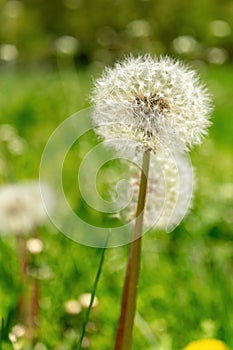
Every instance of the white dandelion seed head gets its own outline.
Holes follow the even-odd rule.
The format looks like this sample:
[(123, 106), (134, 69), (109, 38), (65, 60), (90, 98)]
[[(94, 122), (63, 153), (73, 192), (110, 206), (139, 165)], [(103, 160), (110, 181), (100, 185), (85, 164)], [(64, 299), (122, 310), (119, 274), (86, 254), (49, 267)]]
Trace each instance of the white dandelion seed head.
[(200, 143), (203, 135), (205, 135), (210, 124), (209, 117), (212, 109), (211, 100), (206, 88), (200, 81), (196, 73), (179, 61), (168, 57), (155, 58), (148, 55), (135, 58), (131, 56), (118, 63), (112, 68), (107, 68), (104, 72), (102, 77), (96, 81), (92, 96), (94, 107), (92, 118), (98, 134), (106, 139), (116, 139), (116, 145), (120, 139), (126, 139), (137, 142), (144, 147), (157, 151), (161, 144), (172, 149), (188, 149), (194, 145)]
[[(151, 159), (148, 180), (147, 194), (144, 212), (144, 230), (147, 230), (151, 228), (158, 230), (164, 230), (169, 232), (179, 224), (190, 208), (192, 203), (193, 185), (193, 174), (191, 166), (187, 157), (183, 154), (170, 154), (168, 150), (166, 150), (155, 155)], [(137, 205), (140, 182), (140, 171), (135, 171), (135, 167), (133, 167), (134, 173), (130, 182), (131, 187), (127, 194), (125, 192), (121, 194), (123, 196), (127, 195), (129, 204), (127, 208), (121, 212), (121, 217), (125, 222), (134, 221)]]
[(49, 185), (44, 183), (39, 185), (39, 181), (24, 181), (13, 184), (10, 184), (0, 187), (0, 232), (3, 234), (11, 233), (16, 234), (22, 234), (30, 232), (35, 227), (43, 223), (48, 218), (41, 198), (40, 187), (43, 187), (43, 192), (47, 194), (47, 199), (46, 204), (52, 211), (53, 201), (53, 192)]

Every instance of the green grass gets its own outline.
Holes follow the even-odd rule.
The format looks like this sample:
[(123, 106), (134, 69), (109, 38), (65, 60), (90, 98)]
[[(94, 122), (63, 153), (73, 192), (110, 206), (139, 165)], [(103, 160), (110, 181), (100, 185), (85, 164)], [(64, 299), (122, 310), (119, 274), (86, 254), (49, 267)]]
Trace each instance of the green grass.
[[(196, 175), (196, 190), (193, 208), (182, 224), (170, 234), (154, 232), (147, 233), (143, 240), (143, 249), (138, 301), (138, 315), (136, 321), (133, 350), (180, 350), (191, 340), (208, 336), (222, 339), (228, 344), (229, 348), (233, 348), (233, 281), (232, 246), (233, 234), (232, 206), (233, 190), (232, 180), (233, 168), (232, 162), (233, 130), (232, 114), (233, 106), (232, 92), (233, 68), (225, 67), (209, 67), (202, 73), (214, 97), (215, 109), (210, 135), (191, 155)], [(63, 120), (73, 113), (88, 106), (88, 97), (92, 84), (92, 76), (89, 71), (81, 72), (65, 71), (59, 72), (20, 72), (16, 74), (1, 74), (0, 85), (0, 123), (9, 123), (16, 127), (20, 136), (27, 141), (25, 152), (18, 156), (10, 154), (1, 162), (0, 173), (1, 185), (9, 181), (9, 176), (15, 180), (38, 178), (40, 158), (48, 137)], [(78, 298), (82, 293), (91, 292), (101, 252), (97, 249), (83, 246), (73, 242), (57, 231), (51, 223), (47, 227), (40, 227), (40, 237), (44, 244), (45, 250), (33, 261), (46, 271), (48, 277), (40, 280), (41, 295), (37, 334), (37, 342), (45, 345), (49, 349), (70, 349), (75, 338), (80, 335), (85, 315), (85, 310), (75, 317), (65, 313), (64, 304), (67, 300)], [(88, 349), (101, 350), (113, 349), (115, 332), (119, 313), (121, 292), (126, 265), (128, 246), (107, 250), (97, 293), (99, 304), (91, 313), (90, 322), (87, 331), (87, 337), (91, 342)], [(1, 334), (3, 350), (12, 348), (7, 342), (8, 331), (17, 323), (15, 310), (20, 289), (18, 278), (17, 257), (15, 245), (15, 237), (3, 235), (0, 239), (0, 318), (4, 318), (4, 329)], [(86, 137), (81, 145), (74, 145), (65, 163), (64, 184), (67, 194), (76, 209), (82, 205), (78, 190), (72, 190), (76, 183), (76, 173), (73, 168), (74, 161), (80, 162), (83, 154), (96, 142), (95, 136)], [(82, 208), (83, 215), (89, 214), (93, 220), (103, 223), (104, 217)], [(1, 144), (1, 154), (5, 145)]]

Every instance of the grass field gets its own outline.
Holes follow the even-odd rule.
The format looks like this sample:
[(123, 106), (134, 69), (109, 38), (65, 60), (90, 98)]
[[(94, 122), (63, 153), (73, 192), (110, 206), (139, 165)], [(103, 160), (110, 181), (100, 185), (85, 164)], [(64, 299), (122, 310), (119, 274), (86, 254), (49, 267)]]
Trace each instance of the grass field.
[[(233, 136), (233, 68), (229, 66), (218, 67), (212, 66), (202, 70), (202, 75), (213, 95), (215, 107), (212, 126), (208, 138), (190, 154), (195, 168), (196, 180), (196, 188), (193, 208), (179, 227), (169, 234), (161, 232), (148, 232), (143, 239), (143, 250), (133, 350), (182, 350), (186, 344), (195, 339), (210, 337), (221, 339), (232, 349), (233, 345), (233, 193), (233, 164), (232, 160)], [(88, 97), (92, 84), (92, 74), (89, 70), (79, 72), (60, 70), (60, 72), (36, 71), (1, 74), (0, 85), (0, 122), (10, 124), (16, 128), (20, 137), (25, 140), (23, 153), (18, 155), (6, 150), (5, 144), (1, 141), (0, 181), (3, 186), (6, 182), (26, 179), (37, 179), (39, 175), (39, 165), (43, 149), (50, 135), (59, 124), (71, 114), (88, 106)], [(91, 292), (100, 256), (100, 250), (75, 243), (56, 230), (52, 223), (39, 228), (39, 236), (45, 246), (41, 254), (30, 257), (30, 265), (39, 268), (40, 300), (35, 343), (33, 348), (37, 350), (58, 349), (70, 350), (80, 334), (86, 308), (76, 315), (68, 314), (63, 306), (69, 300), (78, 299), (81, 294)], [(92, 310), (86, 336), (86, 347), (95, 350), (108, 350), (113, 348), (128, 250), (127, 246), (107, 250), (99, 285), (97, 291), (98, 305)], [(10, 235), (0, 236), (0, 317), (4, 319), (4, 328), (2, 332), (2, 350), (13, 349), (8, 339), (8, 335), (13, 326), (17, 324), (16, 307), (20, 290), (15, 237)], [(64, 185), (72, 201), (76, 201), (77, 208), (81, 206), (81, 200), (72, 188), (76, 183), (76, 175), (72, 167), (76, 157), (78, 162), (86, 144), (96, 142), (93, 135), (83, 146), (76, 145), (65, 165)], [(100, 221), (105, 218), (93, 216)], [(29, 282), (32, 277), (29, 273)]]

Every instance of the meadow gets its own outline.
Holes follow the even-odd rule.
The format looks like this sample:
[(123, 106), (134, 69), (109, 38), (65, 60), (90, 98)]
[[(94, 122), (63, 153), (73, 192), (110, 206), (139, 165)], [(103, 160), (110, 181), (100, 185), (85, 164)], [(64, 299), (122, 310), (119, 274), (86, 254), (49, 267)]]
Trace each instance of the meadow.
[[(233, 68), (229, 65), (217, 66), (200, 66), (201, 75), (212, 93), (215, 106), (210, 133), (201, 146), (195, 148), (190, 154), (195, 171), (196, 182), (193, 207), (182, 223), (170, 233), (150, 231), (144, 236), (137, 312), (135, 324), (133, 349), (158, 350), (181, 350), (192, 340), (208, 337), (222, 339), (232, 350), (233, 346), (233, 208), (233, 164), (232, 160), (233, 138), (233, 85)], [(95, 78), (99, 73), (89, 69), (73, 71), (65, 68), (58, 70), (32, 70), (1, 73), (0, 86), (0, 124), (9, 124), (15, 128), (24, 146), (22, 152), (7, 149), (6, 142), (1, 139), (0, 181), (1, 185), (14, 181), (29, 179), (38, 179), (40, 159), (45, 145), (50, 135), (61, 122), (72, 114), (90, 105), (88, 98)], [(36, 278), (39, 284), (40, 292), (39, 310), (33, 349), (40, 350), (52, 349), (59, 350), (68, 350), (75, 349), (75, 343), (80, 335), (86, 311), (85, 305), (78, 313), (68, 313), (66, 305), (69, 300), (78, 300), (83, 293), (91, 293), (101, 253), (100, 249), (84, 246), (73, 241), (62, 235), (50, 221), (39, 229), (37, 235), (43, 243), (43, 251), (39, 254), (30, 256), (30, 265), (32, 270), (28, 272), (28, 281), (33, 278), (33, 267), (37, 270)], [(120, 301), (128, 251), (128, 246), (107, 249), (97, 292), (98, 304), (92, 309), (83, 346), (91, 350), (108, 350), (113, 347), (120, 305)], [(16, 307), (21, 288), (18, 276), (18, 260), (15, 235), (0, 235), (0, 315), (2, 319), (1, 346), (2, 350), (13, 349), (8, 336), (17, 322)], [(99, 140), (93, 135), (88, 135), (81, 144), (75, 144), (66, 160), (63, 181), (67, 194), (77, 211), (81, 211), (88, 218), (101, 222), (116, 220), (84, 209), (80, 193), (76, 188), (76, 174), (72, 165), (81, 162), (82, 155)], [(113, 172), (120, 173), (120, 167), (113, 164)]]

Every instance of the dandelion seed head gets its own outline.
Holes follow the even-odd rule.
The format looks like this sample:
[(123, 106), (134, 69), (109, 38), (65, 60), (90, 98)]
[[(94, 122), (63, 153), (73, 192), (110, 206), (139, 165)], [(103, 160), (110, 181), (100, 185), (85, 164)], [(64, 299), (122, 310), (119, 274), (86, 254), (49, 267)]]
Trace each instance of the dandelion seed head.
[[(0, 232), (4, 234), (8, 233), (21, 234), (30, 232), (34, 227), (43, 223), (48, 218), (41, 198), (39, 182), (35, 181), (23, 181), (15, 184), (10, 184), (0, 187)], [(42, 184), (43, 190), (47, 195), (47, 203), (51, 208), (53, 205), (53, 196), (52, 189), (46, 184)]]
[[(189, 163), (183, 154), (177, 154), (173, 157), (169, 152), (164, 150), (162, 153), (157, 154), (151, 158), (149, 175), (148, 179), (147, 194), (144, 212), (144, 226), (146, 230), (153, 228), (159, 230), (164, 230), (169, 231), (179, 224), (192, 205), (191, 204), (193, 185), (192, 170)], [(131, 181), (130, 179), (131, 190), (129, 194), (122, 193), (122, 196), (127, 195), (129, 204), (127, 208), (121, 212), (122, 219), (127, 222), (134, 220), (137, 204), (140, 182), (140, 172), (138, 171), (132, 175)]]
[(202, 136), (206, 134), (210, 124), (209, 117), (212, 109), (211, 100), (206, 88), (200, 81), (196, 73), (179, 61), (168, 57), (154, 58), (148, 55), (135, 58), (131, 56), (118, 63), (112, 68), (105, 69), (102, 77), (97, 80), (92, 96), (94, 107), (92, 117), (97, 133), (105, 139), (116, 139), (117, 144), (121, 138), (131, 141), (136, 141), (144, 147), (157, 151), (161, 142), (167, 147), (187, 149), (201, 142)]

